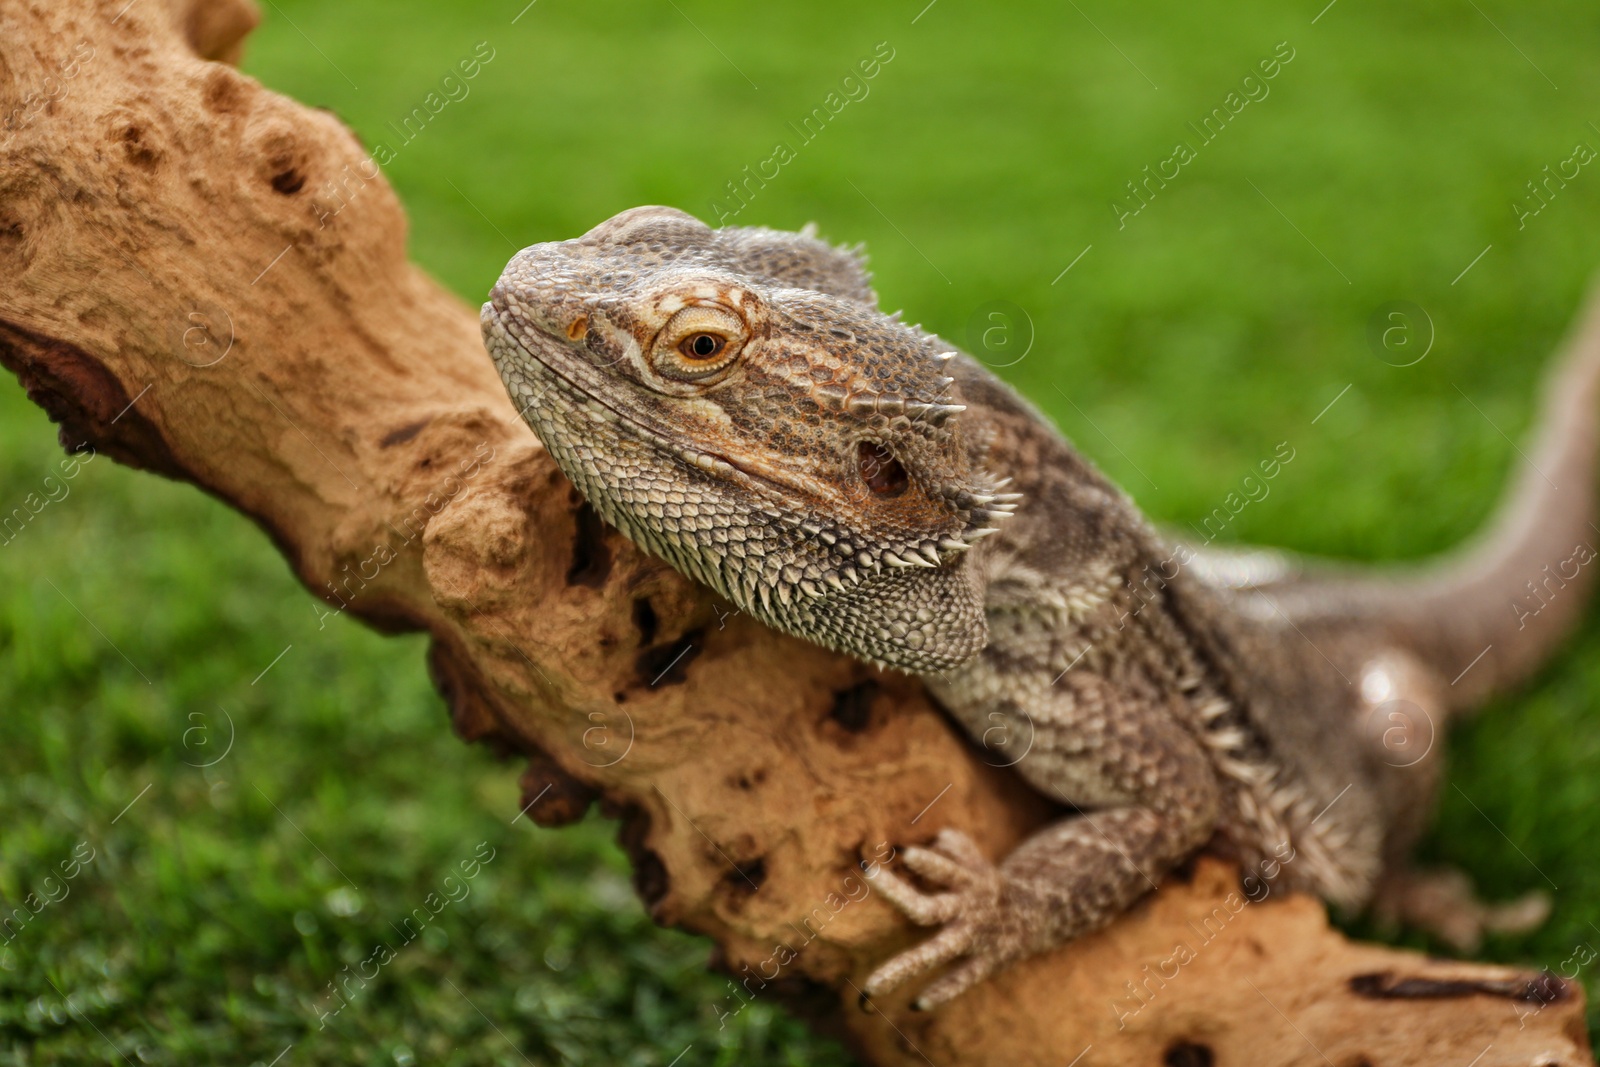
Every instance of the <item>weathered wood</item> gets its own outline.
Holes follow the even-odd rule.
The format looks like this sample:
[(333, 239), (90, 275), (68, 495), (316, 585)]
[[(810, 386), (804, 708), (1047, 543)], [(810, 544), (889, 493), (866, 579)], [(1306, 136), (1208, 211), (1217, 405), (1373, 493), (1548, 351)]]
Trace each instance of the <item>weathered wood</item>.
[(406, 218), (379, 168), (335, 117), (271, 93), (230, 66), (258, 15), (244, 0), (3, 0), (0, 4), (0, 266), (0, 358), (60, 425), (62, 442), (197, 485), (258, 521), (329, 611), (346, 611), (386, 630), (428, 630), (431, 669), (460, 735), (527, 755), (523, 802), (547, 826), (577, 818), (595, 798), (621, 819), (639, 890), (655, 919), (711, 936), (731, 983), (720, 1010), (733, 1012), (750, 997), (779, 997), (846, 1039), (871, 1063), (1040, 1065), (1093, 1064), (1589, 1064), (1580, 989), (1556, 979), (1349, 943), (1327, 927), (1321, 905), (1303, 897), (1246, 903), (1233, 870), (1207, 859), (1105, 932), (1015, 968), (931, 1015), (908, 1013), (903, 995), (862, 1010), (854, 988), (875, 962), (920, 936), (871, 894), (856, 865), (953, 824), (1001, 854), (1052, 813), (963, 740), (911, 679), (875, 671), (753, 625), (598, 524), (515, 414), (480, 344), (476, 313), (405, 259)]

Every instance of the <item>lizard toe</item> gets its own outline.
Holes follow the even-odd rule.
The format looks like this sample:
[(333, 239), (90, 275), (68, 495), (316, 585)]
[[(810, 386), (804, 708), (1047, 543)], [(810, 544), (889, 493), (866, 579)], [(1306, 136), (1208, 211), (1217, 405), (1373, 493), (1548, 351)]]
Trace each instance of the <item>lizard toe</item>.
[(871, 974), (863, 985), (868, 996), (892, 991), (910, 979), (966, 954), (972, 947), (975, 929), (965, 924), (956, 924), (947, 927), (938, 934), (924, 942), (893, 957)]
[(1015, 955), (1001, 949), (1011, 940), (995, 936), (1006, 927), (1005, 877), (965, 834), (942, 830), (931, 847), (909, 847), (900, 854), (907, 868), (929, 882), (951, 887), (947, 892), (925, 892), (897, 873), (881, 867), (871, 875), (872, 882), (890, 902), (915, 923), (944, 928), (923, 943), (892, 958), (869, 977), (865, 987), (869, 995), (890, 990), (912, 978), (965, 957), (971, 958), (930, 986), (918, 1000), (917, 1007), (930, 1008), (949, 1000), (989, 975)]
[(935, 847), (968, 868), (981, 870), (992, 868), (992, 863), (979, 848), (973, 838), (963, 831), (948, 827), (940, 830), (935, 839)]
[(918, 889), (896, 873), (883, 868), (879, 868), (867, 876), (869, 880), (892, 905), (914, 923), (921, 926), (943, 925), (961, 914), (962, 904), (960, 896), (954, 893), (927, 893)]
[(990, 976), (1009, 960), (997, 953), (983, 952), (961, 964), (949, 973), (932, 982), (913, 1002), (913, 1007), (922, 1011), (931, 1010), (953, 999)]
[(902, 851), (901, 858), (905, 866), (926, 881), (934, 884), (961, 890), (972, 885), (979, 878), (981, 873), (940, 851), (911, 845)]

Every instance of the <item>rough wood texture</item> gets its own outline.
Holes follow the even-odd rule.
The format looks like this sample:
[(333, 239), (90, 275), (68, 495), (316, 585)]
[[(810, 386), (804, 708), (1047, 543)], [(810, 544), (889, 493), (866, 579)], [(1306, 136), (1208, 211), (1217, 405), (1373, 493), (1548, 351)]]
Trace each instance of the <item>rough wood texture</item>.
[(1589, 1064), (1579, 988), (1555, 979), (1351, 944), (1327, 928), (1320, 904), (1302, 898), (1243, 905), (1235, 873), (1208, 859), (1104, 933), (1018, 967), (931, 1016), (906, 1012), (902, 998), (861, 1010), (853, 987), (874, 962), (918, 936), (866, 890), (855, 864), (954, 824), (1002, 854), (1050, 812), (960, 739), (911, 680), (882, 674), (754, 626), (599, 525), (514, 413), (480, 344), (476, 313), (407, 262), (402, 208), (355, 138), (331, 115), (276, 96), (229, 66), (258, 15), (246, 0), (3, 0), (0, 4), (0, 265), (0, 357), (61, 427), (61, 440), (200, 487), (254, 518), (328, 604), (388, 630), (425, 629), (434, 637), (430, 662), (459, 734), (526, 755), (529, 814), (547, 826), (574, 819), (596, 798), (621, 820), (641, 893), (656, 919), (710, 935), (732, 980), (721, 1010), (734, 1011), (746, 996), (777, 997), (848, 1039), (869, 1063), (1046, 1065), (1089, 1064)]

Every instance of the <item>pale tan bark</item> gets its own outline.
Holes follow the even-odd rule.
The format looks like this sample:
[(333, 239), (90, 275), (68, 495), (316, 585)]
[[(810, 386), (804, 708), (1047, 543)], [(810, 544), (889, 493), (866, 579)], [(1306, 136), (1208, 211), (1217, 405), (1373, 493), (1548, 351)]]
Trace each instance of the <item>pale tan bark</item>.
[[(548, 826), (575, 818), (596, 798), (621, 819), (640, 891), (656, 920), (708, 935), (735, 976), (778, 973), (757, 995), (783, 999), (878, 1064), (1071, 1064), (1158, 1064), (1237, 1064), (1589, 1064), (1578, 987), (1500, 968), (1431, 962), (1409, 953), (1345, 942), (1310, 898), (1272, 899), (1235, 910), (1236, 875), (1208, 859), (1103, 933), (1010, 970), (932, 1015), (908, 1013), (903, 995), (861, 1011), (854, 988), (875, 963), (920, 935), (861, 887), (856, 859), (957, 825), (1000, 855), (1051, 814), (1005, 770), (986, 765), (912, 682), (767, 632), (599, 526), (514, 412), (480, 344), (476, 313), (407, 262), (403, 210), (354, 137), (332, 116), (273, 94), (229, 66), (258, 16), (241, 0), (2, 0), (0, 13), (0, 187), (0, 357), (61, 426), (62, 440), (201, 487), (259, 522), (312, 591), (382, 629), (429, 631), (431, 664), (460, 736), (526, 754), (530, 815)], [(339, 185), (344, 208), (330, 218), (329, 182)], [(1180, 943), (1196, 954), (1180, 966), (1171, 962)]]

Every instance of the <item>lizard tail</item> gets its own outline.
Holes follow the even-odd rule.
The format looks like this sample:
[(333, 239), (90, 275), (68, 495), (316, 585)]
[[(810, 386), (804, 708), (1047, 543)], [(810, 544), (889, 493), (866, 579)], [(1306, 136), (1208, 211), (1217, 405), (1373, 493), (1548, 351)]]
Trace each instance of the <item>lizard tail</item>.
[(1447, 706), (1466, 708), (1529, 677), (1544, 662), (1581, 617), (1600, 571), (1596, 492), (1600, 492), (1600, 287), (1596, 287), (1544, 383), (1540, 416), (1531, 441), (1520, 450), (1514, 474), (1491, 520), (1476, 537), (1429, 565), (1413, 570), (1319, 578), (1308, 574), (1269, 593), (1289, 616), (1317, 624), (1356, 623), (1415, 655), (1443, 680)]

